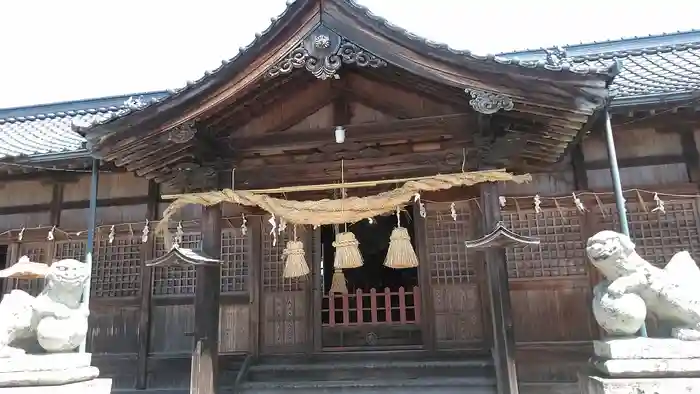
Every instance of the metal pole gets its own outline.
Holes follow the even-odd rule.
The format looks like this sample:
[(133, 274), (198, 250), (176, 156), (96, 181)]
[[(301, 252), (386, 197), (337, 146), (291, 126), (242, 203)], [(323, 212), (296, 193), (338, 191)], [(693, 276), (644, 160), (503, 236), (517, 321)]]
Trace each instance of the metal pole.
[[(626, 213), (625, 199), (623, 195), (618, 164), (609, 110), (606, 108), (604, 113), (605, 121), (605, 130), (608, 156), (615, 198), (616, 208), (617, 208), (621, 232), (629, 237), (630, 237), (629, 226)], [(646, 325), (643, 324), (639, 332), (641, 337), (646, 337), (647, 335)]]
[[(88, 223), (87, 240), (85, 260), (88, 270), (90, 274), (83, 290), (82, 307), (89, 309), (90, 301), (91, 278), (93, 257), (93, 251), (96, 223), (97, 199), (99, 176), (99, 160), (93, 158), (91, 177), (90, 193)], [(80, 353), (86, 353), (86, 339), (81, 344), (79, 350)]]

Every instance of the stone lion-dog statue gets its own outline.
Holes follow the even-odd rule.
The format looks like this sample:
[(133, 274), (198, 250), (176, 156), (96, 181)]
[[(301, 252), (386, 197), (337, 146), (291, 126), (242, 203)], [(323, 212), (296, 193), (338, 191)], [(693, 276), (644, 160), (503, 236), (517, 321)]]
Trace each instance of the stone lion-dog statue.
[(663, 269), (654, 266), (640, 256), (635, 250), (635, 245), (628, 236), (614, 231), (604, 230), (588, 239), (586, 251), (591, 263), (607, 278), (594, 288), (593, 311), (597, 322), (608, 332), (614, 335), (634, 335), (642, 326), (648, 313), (653, 314), (663, 326), (669, 329), (671, 336), (683, 340), (700, 340), (700, 270), (693, 259), (687, 251), (676, 253)]
[(16, 264), (0, 272), (0, 278), (34, 279), (44, 278), (44, 287), (40, 294), (35, 297), (22, 290), (13, 290), (4, 296), (0, 304), (0, 357), (11, 357), (28, 353), (37, 343), (44, 352), (53, 353), (69, 352), (75, 350), (87, 336), (89, 310), (81, 304), (84, 287), (90, 274), (87, 264), (73, 259), (59, 260), (50, 265), (31, 262), (25, 255)]

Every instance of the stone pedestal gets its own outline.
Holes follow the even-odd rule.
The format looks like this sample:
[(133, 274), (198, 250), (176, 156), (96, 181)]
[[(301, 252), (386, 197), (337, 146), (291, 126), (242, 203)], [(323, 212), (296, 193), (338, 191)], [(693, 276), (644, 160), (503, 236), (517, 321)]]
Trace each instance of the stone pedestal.
[(0, 358), (0, 393), (46, 393), (50, 391), (54, 394), (66, 392), (107, 393), (111, 392), (111, 380), (97, 379), (99, 375), (99, 370), (91, 365), (91, 354), (83, 353), (65, 353), (61, 354), (26, 355), (7, 358)]
[(682, 341), (675, 339), (636, 338), (601, 340), (594, 343), (594, 356), (591, 360), (590, 369), (579, 376), (581, 394), (667, 394), (700, 393), (700, 342)]

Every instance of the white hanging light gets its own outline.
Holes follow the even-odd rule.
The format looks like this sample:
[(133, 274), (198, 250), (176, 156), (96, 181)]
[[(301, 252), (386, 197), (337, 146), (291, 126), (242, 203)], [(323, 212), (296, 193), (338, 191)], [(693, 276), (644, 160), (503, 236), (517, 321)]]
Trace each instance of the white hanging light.
[(346, 136), (344, 127), (340, 126), (336, 126), (335, 131), (335, 137), (336, 143), (340, 144), (345, 142), (345, 136)]

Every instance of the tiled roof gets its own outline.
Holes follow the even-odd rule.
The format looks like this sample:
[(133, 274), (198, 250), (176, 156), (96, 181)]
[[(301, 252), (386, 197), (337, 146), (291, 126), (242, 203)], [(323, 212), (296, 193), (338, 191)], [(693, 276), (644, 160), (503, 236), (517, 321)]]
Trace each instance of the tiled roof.
[[(542, 67), (550, 70), (583, 73), (602, 73), (617, 59), (623, 60), (623, 70), (615, 79), (611, 89), (616, 98), (613, 103), (632, 98), (695, 92), (700, 91), (700, 31), (687, 32), (575, 45), (565, 47), (569, 61), (555, 67), (545, 61), (546, 55), (544, 50), (530, 50), (483, 56), (450, 48), (447, 44), (435, 43), (410, 33), (373, 14), (366, 8), (352, 1), (348, 0), (349, 4), (376, 22), (412, 40), (440, 50), (475, 59), (530, 68)], [(189, 82), (181, 88), (165, 92), (156, 92), (12, 109), (0, 109), (0, 160), (16, 157), (56, 154), (79, 151), (84, 148), (85, 139), (75, 131), (74, 125), (105, 122), (145, 108), (153, 104), (176, 96), (200, 84), (245, 54), (260, 41), (262, 37), (278, 27), (280, 20), (290, 11), (292, 2), (288, 2), (288, 6), (282, 14), (275, 18), (265, 31), (256, 35), (256, 39), (230, 59), (224, 60), (218, 69), (207, 72), (198, 80)]]
[[(622, 68), (610, 88), (613, 102), (653, 96), (660, 100), (663, 96), (696, 93), (700, 93), (700, 31), (690, 31), (637, 38), (568, 46), (564, 47), (570, 63), (579, 65), (602, 66), (621, 60)], [(503, 54), (502, 55), (510, 58), (533, 59), (543, 59), (546, 55), (543, 50), (529, 50)]]
[[(345, 2), (359, 14), (364, 16), (392, 32), (416, 43), (424, 45), (437, 52), (446, 52), (451, 55), (460, 56), (466, 59), (494, 63), (502, 65), (511, 65), (529, 69), (542, 69), (552, 71), (567, 72), (584, 75), (589, 74), (613, 75), (617, 72), (615, 66), (610, 64), (561, 63), (553, 64), (542, 58), (521, 59), (501, 56), (495, 54), (479, 55), (467, 50), (461, 50), (452, 48), (446, 43), (435, 42), (412, 33), (371, 12), (368, 8), (359, 4), (354, 0), (345, 0)], [(135, 112), (139, 112), (159, 102), (172, 99), (194, 88), (204, 84), (214, 77), (220, 72), (230, 67), (244, 55), (262, 41), (284, 21), (288, 14), (292, 13), (292, 8), (304, 0), (288, 0), (286, 9), (279, 16), (271, 18), (271, 24), (262, 32), (255, 35), (255, 39), (245, 47), (239, 48), (239, 52), (233, 57), (223, 61), (220, 67), (207, 71), (197, 81), (189, 81), (181, 88), (169, 90), (170, 95), (148, 102), (140, 103), (118, 114), (103, 118), (96, 122), (93, 126), (107, 123)]]
[[(18, 108), (0, 109), (0, 159), (15, 157), (56, 154), (77, 151), (84, 148), (85, 139), (73, 129), (75, 125), (86, 124), (109, 117), (125, 110), (127, 101), (132, 95), (105, 98)], [(164, 96), (166, 92), (156, 92), (134, 95), (138, 97), (143, 97), (147, 99)]]
[(618, 59), (623, 61), (621, 71), (615, 79), (610, 88), (612, 97), (616, 98), (673, 93), (691, 92), (700, 90), (700, 42), (653, 48), (635, 51), (627, 51), (577, 57), (571, 59), (575, 64), (604, 65)]

